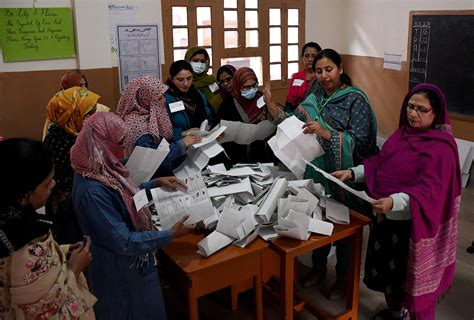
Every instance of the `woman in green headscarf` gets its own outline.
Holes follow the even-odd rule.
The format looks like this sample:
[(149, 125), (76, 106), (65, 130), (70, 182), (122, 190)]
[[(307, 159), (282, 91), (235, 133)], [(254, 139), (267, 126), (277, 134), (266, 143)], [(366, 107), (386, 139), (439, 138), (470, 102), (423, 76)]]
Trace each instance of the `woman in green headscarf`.
[(193, 83), (195, 88), (204, 94), (209, 103), (216, 113), (217, 113), (219, 107), (222, 102), (222, 98), (219, 92), (219, 86), (217, 85), (215, 77), (207, 74), (210, 66), (210, 58), (208, 53), (204, 47), (195, 46), (188, 49), (185, 55), (185, 60), (191, 64), (193, 71)]
[[(317, 135), (317, 139), (325, 151), (325, 154), (314, 159), (311, 163), (327, 172), (331, 172), (358, 165), (365, 159), (377, 153), (376, 140), (376, 120), (366, 95), (362, 90), (351, 85), (351, 79), (343, 72), (341, 56), (333, 49), (324, 49), (318, 53), (313, 62), (313, 68), (318, 85), (314, 91), (291, 113), (284, 112), (272, 100), (268, 85), (264, 93), (266, 105), (275, 122), (279, 123), (288, 117), (294, 115), (305, 123), (303, 127), (304, 133)], [(354, 210), (364, 213), (366, 204), (359, 202), (357, 198), (345, 192), (335, 184), (327, 180), (312, 168), (307, 166), (304, 177), (323, 184), (327, 194)], [(336, 282), (329, 295), (332, 300), (344, 296), (349, 264), (349, 247), (347, 243), (339, 242), (337, 248)], [(303, 287), (308, 287), (316, 284), (326, 275), (327, 267), (327, 256), (330, 250), (330, 244), (313, 252), (313, 269), (302, 283)], [(361, 186), (351, 185), (357, 189)]]

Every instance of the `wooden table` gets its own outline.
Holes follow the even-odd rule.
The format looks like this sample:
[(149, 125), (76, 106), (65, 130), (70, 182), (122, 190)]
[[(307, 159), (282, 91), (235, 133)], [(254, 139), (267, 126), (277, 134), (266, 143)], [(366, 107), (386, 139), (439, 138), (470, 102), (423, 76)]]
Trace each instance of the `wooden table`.
[[(371, 221), (367, 218), (351, 210), (351, 220), (349, 225), (341, 225), (335, 224), (332, 236), (311, 235), (308, 241), (301, 241), (289, 238), (279, 238), (270, 242), (270, 246), (280, 257), (280, 294), (282, 306), (282, 311), (281, 315), (283, 319), (293, 319), (293, 313), (301, 311), (301, 309), (306, 308), (320, 318), (325, 319), (357, 319), (361, 254), (363, 227)], [(350, 263), (347, 293), (346, 310), (338, 315), (331, 315), (304, 302), (294, 307), (293, 297), (294, 291), (294, 263), (296, 257), (333, 242), (345, 238), (350, 239)]]
[(253, 278), (253, 284), (255, 291), (256, 319), (263, 319), (261, 268), (262, 262), (262, 251), (269, 245), (264, 241), (258, 238), (245, 248), (230, 245), (209, 257), (205, 258), (196, 253), (197, 243), (203, 239), (205, 235), (192, 233), (180, 238), (174, 239), (172, 243), (164, 247), (160, 256), (160, 261), (164, 266), (169, 274), (188, 295), (189, 319), (199, 319), (198, 306), (198, 298), (207, 294), (229, 286), (233, 286), (232, 295), (232, 308), (236, 309), (237, 294), (235, 290), (235, 284)]

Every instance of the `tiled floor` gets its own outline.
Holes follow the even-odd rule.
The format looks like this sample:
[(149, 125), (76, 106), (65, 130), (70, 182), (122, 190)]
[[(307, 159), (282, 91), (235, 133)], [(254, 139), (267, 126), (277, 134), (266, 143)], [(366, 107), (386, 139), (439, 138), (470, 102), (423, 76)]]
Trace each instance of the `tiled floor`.
[[(466, 249), (474, 239), (474, 181), (463, 191), (459, 225), (457, 263), (455, 277), (450, 293), (443, 298), (437, 308), (436, 320), (474, 320), (474, 254), (467, 254)], [(239, 295), (239, 310), (231, 312), (230, 289), (224, 289), (213, 294), (200, 298), (199, 305), (200, 319), (243, 319), (255, 319), (254, 313), (253, 294), (252, 289)], [(337, 310), (343, 307), (343, 301), (328, 301), (323, 294), (328, 291), (334, 278), (334, 268), (330, 268), (327, 278), (319, 287), (304, 290), (297, 286), (298, 291), (315, 304), (322, 304), (329, 310)], [(367, 289), (363, 283), (360, 287), (359, 312), (359, 320), (369, 320), (375, 312), (385, 307), (383, 295)], [(167, 305), (168, 319), (187, 319), (186, 298), (177, 294), (164, 278), (164, 292)], [(264, 313), (265, 319), (278, 319), (278, 303), (264, 289)], [(303, 275), (309, 268), (300, 262), (298, 268), (298, 274)], [(316, 319), (311, 315), (302, 311), (299, 316), (303, 319)], [(301, 260), (306, 264), (309, 259), (304, 256)], [(334, 256), (328, 260), (334, 265)]]

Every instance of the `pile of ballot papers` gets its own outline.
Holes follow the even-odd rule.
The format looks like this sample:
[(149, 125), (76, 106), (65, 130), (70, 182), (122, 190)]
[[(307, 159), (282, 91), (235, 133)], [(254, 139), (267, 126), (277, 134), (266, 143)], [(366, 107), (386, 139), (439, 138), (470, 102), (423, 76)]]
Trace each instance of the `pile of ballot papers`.
[[(197, 252), (206, 257), (231, 244), (244, 247), (259, 236), (266, 241), (278, 237), (288, 237), (303, 241), (307, 240), (311, 233), (331, 235), (333, 231), (333, 223), (348, 224), (350, 215), (347, 207), (325, 195), (325, 191), (321, 184), (316, 184), (311, 180), (298, 180), (305, 168), (314, 157), (323, 154), (315, 136), (302, 134), (302, 123), (295, 118), (290, 118), (278, 126), (272, 144), (279, 151), (275, 153), (292, 171), (280, 171), (278, 167), (268, 163), (246, 164), (238, 164), (229, 169), (222, 164), (207, 165), (209, 159), (223, 150), (217, 139), (227, 128), (231, 128), (227, 140), (245, 142), (245, 137), (239, 137), (236, 133), (238, 124), (228, 123), (210, 131), (200, 130), (208, 138), (188, 152), (188, 158), (177, 171), (177, 176), (185, 182), (188, 187), (173, 191), (157, 188), (151, 190), (152, 199), (148, 199), (145, 189), (134, 195), (135, 204), (138, 210), (149, 205), (154, 213), (153, 220), (158, 230), (168, 230), (185, 215), (189, 215), (187, 224), (198, 224), (212, 232), (198, 244)], [(261, 131), (259, 138), (267, 136), (269, 132), (276, 129), (267, 124), (252, 129)], [(368, 201), (374, 200), (338, 181), (334, 181), (349, 191)], [(129, 164), (143, 168), (143, 162), (137, 158)], [(326, 173), (321, 172), (327, 179), (336, 179)], [(315, 145), (311, 150), (306, 147), (310, 144)], [(149, 157), (148, 153), (139, 150), (145, 156)], [(170, 149), (165, 145), (163, 149)], [(299, 160), (292, 160), (290, 156)]]

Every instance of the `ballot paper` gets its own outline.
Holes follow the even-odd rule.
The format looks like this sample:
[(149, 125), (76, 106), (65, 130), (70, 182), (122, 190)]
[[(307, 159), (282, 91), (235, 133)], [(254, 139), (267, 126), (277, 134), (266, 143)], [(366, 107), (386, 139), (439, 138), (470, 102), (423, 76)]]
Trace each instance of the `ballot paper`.
[(126, 166), (129, 170), (131, 179), (136, 183), (139, 184), (146, 181), (149, 181), (166, 157), (170, 151), (169, 144), (166, 139), (162, 139), (157, 149), (138, 146), (135, 147), (133, 151), (126, 164)]
[(310, 166), (320, 173), (327, 179), (335, 183), (344, 189), (362, 199), (372, 204), (375, 200), (373, 198), (369, 197), (365, 191), (358, 191), (350, 187), (340, 180), (321, 169), (317, 167), (308, 161), (304, 160), (306, 164)]
[(200, 173), (197, 174), (183, 179), (183, 180), (189, 188), (184, 191), (170, 191), (160, 188), (151, 189), (151, 193), (156, 207), (162, 228), (165, 230), (171, 229), (171, 227), (185, 215), (189, 213), (189, 217), (186, 223), (191, 224), (201, 221), (213, 215), (214, 213), (214, 209), (211, 202), (203, 179)]
[(270, 190), (267, 194), (265, 199), (261, 205), (260, 209), (256, 215), (265, 222), (270, 222), (271, 218), (277, 207), (279, 197), (282, 198), (285, 193), (288, 186), (288, 181), (284, 178), (277, 178), (274, 182)]
[(231, 208), (226, 208), (221, 214), (217, 225), (216, 230), (233, 238), (239, 240), (243, 239), (255, 229), (254, 220), (244, 213)]
[(200, 173), (203, 168), (208, 164), (209, 160), (224, 150), (220, 144), (214, 141), (214, 142), (201, 147), (197, 149), (189, 149), (188, 154), (186, 158), (182, 164), (172, 171), (176, 177), (182, 179), (188, 176), (191, 176), (195, 174)]
[(235, 245), (239, 247), (244, 248), (258, 237), (259, 233), (259, 226), (252, 231), (252, 232), (242, 239), (234, 242), (233, 245)]
[(216, 141), (216, 140), (226, 129), (226, 127), (224, 126), (217, 127), (217, 125), (214, 129), (209, 132), (209, 134), (203, 137), (202, 138), (200, 143), (193, 144), (191, 148), (196, 149), (207, 145), (211, 143)]
[(313, 219), (312, 217), (309, 222), (309, 231), (315, 233), (326, 235), (332, 235), (333, 230), (334, 226), (332, 223), (324, 221), (317, 219)]
[(210, 197), (215, 197), (225, 195), (240, 193), (244, 192), (250, 194), (253, 198), (253, 190), (250, 181), (248, 177), (243, 179), (240, 183), (236, 183), (225, 186), (219, 187), (214, 187), (208, 188), (208, 192)]
[(197, 244), (198, 248), (197, 253), (205, 257), (208, 257), (223, 248), (232, 243), (235, 239), (224, 234), (219, 232), (220, 231), (215, 230)]
[(312, 209), (313, 217), (317, 219), (322, 220), (322, 216), (323, 216), (321, 207), (319, 205), (320, 200), (314, 195), (306, 189), (302, 188), (298, 188), (297, 197), (304, 199), (305, 199), (310, 202), (309, 203), (309, 207)]
[(470, 169), (473, 161), (474, 155), (474, 143), (464, 140), (456, 138), (456, 142), (458, 147), (459, 158), (462, 174), (462, 185), (464, 189), (467, 184), (470, 174)]
[(267, 138), (275, 132), (276, 126), (267, 120), (262, 121), (257, 124), (250, 124), (241, 122), (221, 120), (221, 126), (227, 127), (224, 138), (220, 143), (229, 142), (234, 142), (238, 144), (250, 144), (255, 141), (259, 140), (263, 140)]
[(348, 207), (345, 206), (341, 203), (335, 200), (330, 198), (326, 198), (326, 218), (331, 221), (338, 224), (349, 224), (350, 222), (350, 215)]
[(310, 237), (309, 229), (310, 217), (305, 214), (301, 212), (297, 212), (291, 209), (287, 217), (280, 219), (278, 225), (274, 226), (274, 228), (277, 232), (279, 236), (283, 236), (300, 240), (306, 240)]
[(147, 190), (143, 189), (139, 191), (133, 196), (133, 198), (135, 205), (137, 211), (141, 210), (144, 207), (149, 203), (146, 193), (146, 191)]
[(278, 233), (274, 228), (275, 224), (273, 222), (272, 224), (266, 225), (260, 225), (259, 227), (258, 234), (263, 240), (268, 241), (274, 239), (278, 237)]
[(308, 200), (291, 195), (286, 198), (280, 198), (278, 204), (278, 219), (286, 218), (290, 211), (293, 210), (298, 212), (302, 212), (310, 216), (313, 211), (310, 207), (310, 203)]
[(268, 143), (277, 158), (285, 164), (291, 172), (295, 175), (297, 179), (301, 179), (304, 173), (306, 166), (304, 162), (305, 160), (310, 161), (324, 154), (324, 150), (320, 145), (314, 134), (304, 134), (302, 128), (304, 123), (294, 116), (292, 116), (278, 125), (276, 135), (269, 140)]

